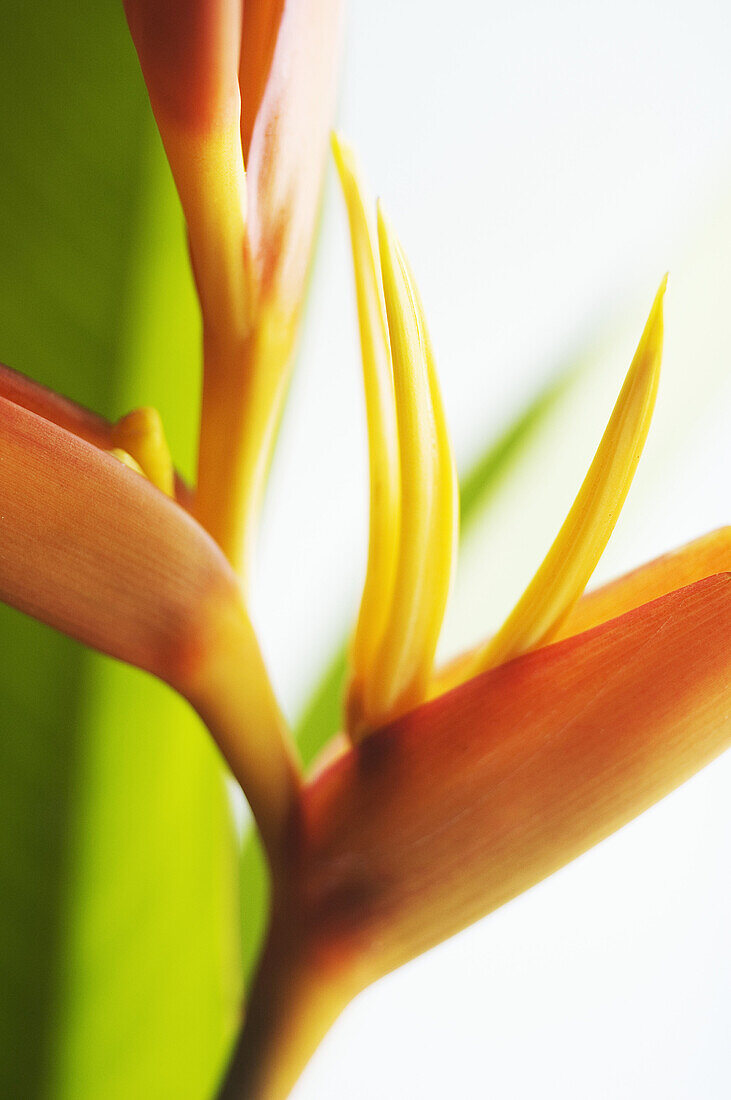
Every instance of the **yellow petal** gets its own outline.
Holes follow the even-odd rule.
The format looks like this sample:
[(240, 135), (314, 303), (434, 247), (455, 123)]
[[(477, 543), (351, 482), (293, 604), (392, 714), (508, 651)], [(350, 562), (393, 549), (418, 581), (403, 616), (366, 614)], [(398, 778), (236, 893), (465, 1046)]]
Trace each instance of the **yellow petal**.
[(395, 584), (386, 629), (364, 691), (364, 731), (424, 699), (449, 589), (455, 532), (454, 468), (437, 388), (423, 310), (398, 242), (379, 207), (378, 228), (382, 274), (394, 374), (401, 477), (401, 514)]
[(659, 378), (663, 338), (663, 301), (667, 276), (659, 288), (641, 339), (613, 412), (583, 484), (557, 537), (534, 577), (504, 624), (477, 656), (469, 675), (474, 675), (549, 641), (584, 590), (612, 533), (633, 478), (644, 445), (653, 411)]
[[(432, 617), (427, 629), (429, 636), (433, 638), (435, 649), (441, 629), (449, 591), (455, 570), (459, 537), (460, 497), (458, 477), (441, 395), (431, 339), (425, 321), (422, 327), (435, 432), (438, 497), (435, 512), (435, 526), (430, 566), (437, 581), (437, 594), (432, 603)], [(404, 257), (419, 314), (424, 319), (423, 303), (408, 258)]]
[(148, 479), (168, 496), (174, 496), (174, 471), (170, 453), (159, 412), (151, 407), (142, 407), (131, 412), (122, 418), (113, 426), (112, 436), (115, 447), (122, 449), (133, 458)]
[(351, 713), (350, 726), (357, 724), (364, 686), (370, 674), (377, 647), (382, 638), (391, 606), (398, 550), (400, 506), (400, 485), (398, 435), (393, 375), (383, 292), (377, 264), (377, 242), (367, 214), (362, 187), (352, 151), (333, 134), (332, 143), (348, 215), (354, 264), (368, 432), (370, 485), (370, 520), (368, 562), (358, 621), (350, 651), (351, 681), (346, 711)]

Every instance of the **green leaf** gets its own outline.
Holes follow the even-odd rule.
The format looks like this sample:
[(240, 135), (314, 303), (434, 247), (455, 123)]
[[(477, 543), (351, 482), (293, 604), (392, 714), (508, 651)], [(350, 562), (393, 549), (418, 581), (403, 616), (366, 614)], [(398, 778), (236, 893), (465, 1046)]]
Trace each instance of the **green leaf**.
[[(585, 365), (587, 356), (583, 353), (562, 366), (495, 441), (491, 442), (460, 480), (461, 538), (468, 537), (476, 520), (488, 509), (492, 498), (510, 473), (514, 464), (541, 428)], [(295, 735), (304, 765), (309, 766), (341, 725), (341, 706), (347, 671), (346, 639), (342, 641), (329, 661), (295, 727)], [(252, 829), (245, 834), (242, 847), (241, 877), (242, 887), (242, 925), (244, 972), (250, 976), (259, 954), (265, 929), (268, 897), (266, 866), (256, 832)]]
[[(0, 1095), (80, 1100), (174, 1096), (179, 1100), (210, 1097), (236, 1025), (240, 988), (235, 838), (221, 766), (209, 739), (185, 704), (151, 678), (99, 657), (14, 612), (0, 608), (3, 661), (0, 667), (0, 989)], [(17, 2), (5, 5), (0, 43), (0, 149), (0, 359), (114, 418), (140, 402), (159, 405), (177, 461), (192, 470), (199, 385), (198, 324), (177, 204), (154, 128), (119, 4), (47, 2), (42, 10)]]

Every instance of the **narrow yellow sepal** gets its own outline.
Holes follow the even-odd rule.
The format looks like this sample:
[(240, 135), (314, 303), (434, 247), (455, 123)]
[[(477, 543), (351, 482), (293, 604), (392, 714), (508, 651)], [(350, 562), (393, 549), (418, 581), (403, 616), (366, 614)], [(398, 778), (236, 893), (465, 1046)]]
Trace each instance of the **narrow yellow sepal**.
[(456, 525), (456, 499), (453, 461), (442, 410), (423, 310), (408, 264), (380, 206), (378, 212), (378, 238), (395, 388), (401, 481), (401, 505), (399, 539), (393, 596), (386, 620), (386, 627), (364, 690), (363, 733), (424, 699), (450, 585)]
[(364, 686), (370, 674), (377, 647), (383, 636), (392, 599), (398, 550), (400, 507), (400, 483), (398, 437), (394, 384), (385, 307), (377, 259), (377, 243), (364, 198), (364, 191), (352, 151), (333, 133), (332, 147), (348, 215), (354, 266), (368, 432), (370, 488), (370, 524), (368, 562), (358, 621), (350, 650), (351, 677), (346, 708), (351, 715), (350, 725), (357, 725)]
[[(435, 528), (432, 538), (432, 552), (431, 563), (434, 574), (438, 579), (438, 590), (432, 603), (433, 617), (428, 629), (435, 649), (439, 637), (456, 564), (459, 535), (460, 499), (458, 476), (442, 400), (431, 339), (425, 321), (422, 326), (435, 431), (438, 500), (435, 511)], [(422, 319), (425, 315), (421, 298), (408, 258), (404, 256), (419, 313)]]
[(136, 468), (146, 476), (153, 484), (171, 498), (174, 494), (174, 468), (159, 412), (153, 407), (143, 407), (135, 410), (120, 419), (112, 428), (112, 439), (116, 449), (123, 452), (134, 460)]
[(588, 472), (563, 526), (535, 575), (503, 626), (475, 656), (474, 664), (464, 678), (475, 675), (549, 641), (583, 592), (603, 552), (618, 519), (643, 449), (653, 412), (658, 385), (663, 343), (663, 301), (667, 280), (666, 275), (657, 293), (641, 339), (612, 414)]

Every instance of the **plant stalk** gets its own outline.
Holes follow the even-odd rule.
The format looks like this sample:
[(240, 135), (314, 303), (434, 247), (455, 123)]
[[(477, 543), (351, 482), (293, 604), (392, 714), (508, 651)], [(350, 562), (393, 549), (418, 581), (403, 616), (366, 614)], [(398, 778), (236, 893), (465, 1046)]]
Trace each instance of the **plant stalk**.
[(347, 971), (330, 952), (321, 950), (296, 909), (275, 903), (269, 933), (248, 1003), (245, 1021), (219, 1094), (219, 1100), (286, 1100), (318, 1045), (356, 991)]

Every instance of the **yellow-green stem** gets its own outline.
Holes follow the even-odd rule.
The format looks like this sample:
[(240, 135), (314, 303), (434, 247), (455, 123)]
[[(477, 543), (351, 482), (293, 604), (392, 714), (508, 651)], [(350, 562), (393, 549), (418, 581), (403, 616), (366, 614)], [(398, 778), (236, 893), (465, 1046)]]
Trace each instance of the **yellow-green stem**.
[(319, 1044), (357, 990), (346, 966), (338, 965), (331, 952), (318, 950), (316, 937), (308, 932), (306, 923), (292, 906), (275, 900), (269, 934), (249, 1000), (244, 1024), (219, 1095), (219, 1100), (286, 1100)]
[(235, 592), (228, 591), (218, 600), (211, 600), (206, 618), (200, 625), (188, 669), (173, 685), (185, 695), (201, 716), (246, 795), (266, 850), (273, 876), (277, 875), (286, 858), (292, 823), (297, 819), (302, 782), (298, 758), (284, 717), (281, 712), (238, 585)]
[(249, 333), (241, 335), (212, 331), (204, 325), (204, 367), (196, 503), (197, 518), (219, 545), (246, 584), (250, 576), (257, 523), (276, 432), (284, 401), (289, 374), (287, 367), (292, 345), (291, 326), (271, 309), (263, 309), (258, 315)]

